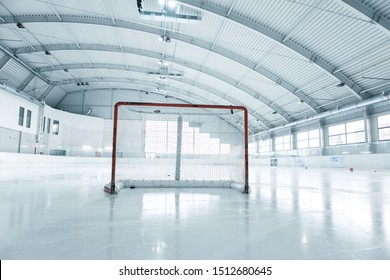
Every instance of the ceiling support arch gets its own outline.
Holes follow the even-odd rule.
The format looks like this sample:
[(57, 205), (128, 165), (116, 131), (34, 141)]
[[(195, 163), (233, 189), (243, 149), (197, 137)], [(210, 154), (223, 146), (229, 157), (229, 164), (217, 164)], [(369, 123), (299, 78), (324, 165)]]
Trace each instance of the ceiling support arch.
[(54, 88), (55, 87), (52, 83), (43, 93), (40, 98), (40, 99), (44, 101), (46, 98)]
[[(245, 60), (227, 51), (217, 47), (211, 42), (205, 42), (200, 40), (196, 40), (188, 35), (180, 34), (172, 32), (168, 32), (171, 39), (175, 39), (209, 51), (227, 58), (235, 62), (240, 64), (278, 84), (290, 94), (301, 100), (316, 113), (320, 112), (318, 104), (312, 99), (300, 92), (298, 88), (292, 85), (281, 77), (255, 64)], [(160, 27), (142, 25), (133, 23), (133, 22), (121, 20), (116, 20), (114, 26), (111, 18), (77, 16), (67, 15), (61, 15), (61, 21), (56, 15), (46, 15), (44, 16), (18, 16), (17, 19), (13, 17), (5, 17), (4, 22), (0, 22), (0, 24), (4, 24), (17, 23), (17, 21), (26, 23), (30, 22), (47, 23), (55, 22), (60, 23), (74, 23), (98, 25), (105, 26), (128, 29), (152, 34), (161, 35)], [(342, 75), (338, 71), (336, 75)], [(15, 53), (19, 53), (17, 49)], [(310, 54), (310, 58), (312, 58), (312, 54)], [(32, 48), (26, 47), (30, 50)], [(347, 81), (344, 82), (348, 85)]]
[[(224, 76), (204, 68), (200, 65), (195, 64), (175, 58), (167, 57), (167, 61), (171, 62), (176, 64), (205, 74), (220, 80), (230, 85), (239, 89), (258, 100), (279, 114), (287, 123), (293, 119), (289, 114), (270, 100), (266, 98), (260, 93), (241, 84), (237, 84), (237, 82)], [(95, 51), (103, 51), (110, 52), (125, 53), (142, 56), (150, 58), (160, 59), (161, 55), (157, 53), (148, 52), (136, 49), (126, 48), (120, 48), (116, 46), (97, 45), (77, 44), (79, 45), (61, 44), (60, 44), (42, 47), (37, 45), (33, 51), (26, 48), (20, 49), (15, 52), (18, 54), (23, 54), (47, 50), (51, 52), (56, 51), (74, 50)], [(66, 67), (59, 65), (55, 65), (56, 69), (50, 66), (46, 67), (42, 67), (38, 69), (40, 73), (43, 72), (57, 70), (61, 69), (65, 71)], [(319, 111), (306, 103), (308, 105), (310, 110), (315, 113)], [(132, 68), (134, 71), (139, 72), (135, 67), (125, 66), (128, 68)], [(87, 63), (83, 68), (90, 68)], [(143, 70), (147, 72), (148, 68)]]
[[(13, 59), (20, 65), (41, 79), (48, 84), (50, 84), (50, 80), (49, 80), (42, 76), (37, 72), (30, 66), (22, 60), (15, 55), (12, 51), (0, 44), (0, 50), (4, 52), (7, 56)], [(8, 60), (4, 60), (6, 61), (5, 64), (9, 61)], [(0, 24), (2, 23), (0, 20)]]
[[(110, 64), (91, 64), (77, 64), (61, 65), (61, 69), (56, 70), (73, 69), (101, 69), (120, 70), (130, 72), (134, 72), (145, 73), (149, 69), (137, 67), (131, 67), (126, 65)], [(239, 104), (243, 105), (240, 101), (231, 97), (225, 97), (224, 93), (218, 91), (203, 84), (197, 83), (196, 86), (205, 91), (224, 99), (233, 104)], [(262, 124), (266, 129), (273, 127), (264, 117), (257, 113), (252, 109), (248, 107), (248, 112)], [(87, 78), (83, 79), (67, 79), (62, 81), (54, 82), (58, 86), (80, 82), (80, 81), (91, 82), (91, 78)], [(96, 77), (92, 82), (108, 82), (113, 80), (113, 77)], [(188, 79), (184, 78), (176, 78), (175, 81), (188, 85), (193, 85), (192, 81)], [(145, 83), (138, 82), (139, 85), (150, 86), (156, 86), (157, 83)], [(40, 72), (53, 71), (51, 67), (45, 68)], [(173, 87), (169, 87), (175, 89), (175, 92), (179, 92), (184, 90), (177, 89)], [(207, 102), (207, 99), (202, 98), (202, 102)], [(126, 80), (119, 78), (114, 78), (117, 80)], [(194, 95), (186, 91), (189, 96)], [(134, 80), (130, 81), (133, 85)]]
[[(172, 94), (168, 94), (169, 97), (176, 99), (183, 102), (192, 103), (195, 101), (195, 103), (209, 103), (210, 101), (200, 96), (194, 95), (187, 91), (173, 87), (175, 94), (179, 94), (180, 97), (172, 96)], [(75, 91), (67, 92), (61, 100), (55, 107), (60, 107), (62, 102), (68, 95), (73, 94), (77, 94), (89, 92), (108, 91), (112, 92), (124, 90), (125, 92), (126, 90), (141, 91), (137, 88), (126, 88), (122, 87), (114, 88), (110, 88), (106, 88), (90, 89), (85, 89), (82, 91)], [(121, 78), (109, 77), (105, 77), (93, 82), (107, 83), (105, 82), (112, 82)], [(64, 85), (74, 83), (81, 80), (79, 78), (74, 80), (65, 80), (57, 82), (57, 85)], [(132, 81), (132, 85), (149, 87), (151, 85), (142, 81)], [(261, 124), (264, 128), (269, 129), (270, 127), (264, 124), (269, 122), (261, 117), (257, 118), (257, 122)], [(153, 92), (152, 90), (145, 89), (141, 89), (142, 91), (146, 91), (150, 94), (160, 95), (161, 96), (165, 94)], [(260, 132), (260, 128), (252, 126), (251, 129), (254, 133)], [(253, 116), (252, 117), (256, 118), (254, 110), (248, 109), (248, 113)], [(233, 102), (230, 104), (237, 104), (237, 101), (232, 99)], [(85, 78), (86, 81), (91, 79)], [(111, 105), (107, 105), (108, 108)], [(79, 105), (81, 107), (83, 106)]]
[(34, 73), (30, 73), (29, 75), (22, 83), (18, 88), (18, 90), (23, 91), (24, 91), (34, 78), (36, 75)]
[(249, 28), (263, 35), (292, 50), (311, 61), (327, 73), (346, 85), (350, 91), (359, 101), (367, 97), (362, 93), (362, 89), (346, 76), (317, 55), (289, 40), (284, 40), (283, 36), (264, 26), (252, 22), (231, 12), (230, 9), (226, 10), (219, 8), (198, 0), (176, 0), (180, 3), (221, 17), (241, 25), (246, 28)]
[(341, 2), (345, 4), (345, 6), (356, 11), (357, 11), (370, 19), (374, 22), (378, 24), (381, 28), (385, 29), (388, 33), (389, 35), (390, 27), (390, 20), (380, 14), (360, 1), (356, 0), (338, 0)]
[(0, 62), (0, 70), (10, 61), (11, 57), (9, 56), (5, 56)]

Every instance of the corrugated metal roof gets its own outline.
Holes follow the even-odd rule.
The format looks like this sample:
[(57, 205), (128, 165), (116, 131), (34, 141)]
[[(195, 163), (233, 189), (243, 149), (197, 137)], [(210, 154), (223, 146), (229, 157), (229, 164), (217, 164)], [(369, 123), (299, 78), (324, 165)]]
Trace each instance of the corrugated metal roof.
[(59, 87), (55, 87), (48, 95), (45, 99), (46, 104), (47, 104), (52, 107), (55, 107), (61, 99), (65, 96), (66, 92), (62, 89)]
[[(233, 101), (247, 106), (273, 125), (278, 125), (313, 114), (347, 104), (389, 89), (390, 67), (390, 40), (385, 26), (381, 27), (370, 22), (367, 16), (342, 1), (301, 0), (297, 1), (251, 0), (195, 0), (187, 5), (178, 5), (179, 12), (200, 16), (203, 20), (189, 23), (180, 23), (165, 19), (147, 19), (138, 13), (135, 1), (121, 0), (80, 1), (76, 0), (63, 1), (53, 0), (49, 2), (28, 0), (22, 1), (4, 0), (0, 6), (0, 43), (10, 54), (16, 53), (18, 58), (11, 59), (0, 71), (0, 78), (16, 88), (26, 82), (34, 68), (51, 82), (61, 82), (51, 92), (45, 101), (56, 104), (68, 93), (67, 102), (77, 104), (80, 100), (78, 81), (89, 81), (88, 92), (107, 92), (116, 88), (153, 90), (158, 86), (165, 87), (170, 95), (189, 95), (214, 103), (229, 104)], [(390, 7), (388, 0), (368, 0), (360, 3), (376, 14), (389, 19)], [(159, 72), (161, 68), (158, 62), (162, 58), (170, 62), (165, 71), (183, 74), (183, 77), (161, 80), (155, 75), (146, 75), (148, 71)], [(33, 78), (25, 90), (38, 98), (50, 85), (38, 78)], [(157, 0), (144, 2), (145, 10), (160, 12), (162, 8)], [(159, 42), (159, 36), (170, 36), (171, 42)], [(128, 29), (115, 27), (130, 22)], [(15, 25), (20, 20), (25, 28)], [(0, 50), (0, 63), (5, 55)], [(299, 102), (302, 98), (306, 100), (310, 105)], [(40, 90), (41, 94), (35, 95), (34, 89)], [(342, 82), (348, 83), (343, 87), (337, 87)], [(191, 8), (191, 3), (202, 8)], [(216, 7), (220, 15), (213, 13)]]
[(0, 73), (1, 79), (5, 79), (3, 81), (7, 84), (16, 88), (18, 88), (21, 83), (26, 80), (29, 75), (29, 71), (19, 65), (15, 60), (11, 59), (6, 63), (2, 69), (0, 69)]
[(366, 0), (364, 1), (366, 5), (376, 11), (380, 11), (380, 14), (385, 17), (389, 19), (390, 19), (390, 5), (388, 0)]

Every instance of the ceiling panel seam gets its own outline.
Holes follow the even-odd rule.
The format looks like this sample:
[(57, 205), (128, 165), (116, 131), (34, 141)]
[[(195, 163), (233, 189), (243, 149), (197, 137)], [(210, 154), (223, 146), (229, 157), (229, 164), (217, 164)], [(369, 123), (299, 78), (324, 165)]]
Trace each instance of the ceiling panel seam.
[(386, 31), (387, 34), (389, 34), (390, 28), (390, 20), (385, 17), (376, 11), (366, 5), (360, 1), (356, 0), (338, 0), (341, 2), (345, 3), (349, 8), (354, 10), (367, 17), (370, 19)]
[(346, 76), (339, 71), (337, 76), (333, 73), (338, 70), (326, 62), (317, 55), (296, 43), (290, 40), (285, 41), (283, 36), (268, 28), (264, 26), (251, 22), (251, 21), (234, 14), (222, 9), (208, 4), (206, 3), (194, 0), (178, 0), (177, 2), (200, 9), (205, 11), (236, 23), (247, 28), (249, 28), (266, 36), (285, 46), (290, 49), (304, 57), (309, 59), (316, 65), (326, 72), (339, 80), (346, 85), (347, 85), (351, 92), (358, 100), (362, 100), (365, 96), (361, 96), (362, 89), (352, 81)]
[[(181, 93), (182, 90), (177, 89), (177, 93), (181, 95), (183, 95), (187, 98), (197, 101), (206, 102), (210, 102), (210, 101), (200, 96), (192, 96), (190, 92), (184, 91), (186, 93)], [(113, 92), (115, 91), (122, 90), (131, 90), (127, 88), (115, 88), (114, 90), (110, 88), (98, 88), (100, 89), (96, 89), (86, 90), (82, 93), (84, 94), (90, 91), (100, 91), (109, 90)], [(79, 91), (74, 91), (70, 92), (67, 92), (63, 98), (61, 100), (56, 106), (56, 108), (59, 107), (66, 97), (72, 94), (78, 94), (81, 92)], [(252, 126), (251, 130), (255, 133), (261, 132), (259, 128), (252, 125)], [(263, 120), (257, 118), (258, 122), (259, 122), (267, 129), (271, 128), (272, 127), (266, 125), (262, 122)], [(171, 98), (177, 99), (183, 101), (191, 103), (193, 101), (187, 101), (187, 100), (171, 96)], [(133, 83), (133, 85), (145, 85), (144, 83)], [(249, 113), (253, 115), (254, 110), (248, 110)], [(64, 82), (63, 84), (68, 84), (68, 82)], [(155, 94), (161, 95), (162, 94), (154, 93)], [(137, 91), (137, 88), (133, 90)], [(79, 106), (82, 107), (81, 103)], [(233, 103), (231, 104), (235, 104), (237, 103)]]
[[(204, 69), (201, 71), (200, 66), (187, 62), (182, 61), (178, 60), (180, 59), (167, 57), (167, 61), (171, 62), (196, 71), (203, 73), (227, 83), (230, 85), (234, 86), (235, 82), (231, 79), (229, 79), (221, 75), (217, 75), (217, 73), (208, 69)], [(95, 50), (100, 51), (121, 52), (119, 48), (110, 46), (86, 45), (81, 44), (77, 49), (75, 46), (69, 45), (64, 45), (46, 46), (45, 48), (51, 51), (60, 50)], [(237, 88), (243, 91), (247, 94), (254, 97), (275, 111), (283, 118), (288, 122), (289, 115), (272, 101), (266, 98), (260, 93), (241, 85)], [(131, 50), (127, 48), (123, 50), (127, 53), (159, 59), (159, 54), (150, 52), (146, 52), (138, 50)], [(60, 65), (55, 69), (48, 67), (43, 67), (39, 68), (39, 72), (43, 72), (67, 68)], [(27, 53), (31, 53), (31, 51), (19, 49), (17, 52), (18, 54)], [(37, 45), (37, 50), (33, 51), (41, 51)]]
[[(199, 41), (180, 34), (169, 33), (170, 39), (176, 39), (194, 46), (202, 48), (210, 52), (213, 52), (238, 63), (260, 74), (273, 81), (274, 81), (280, 78), (283, 82), (280, 83), (281, 87), (291, 94), (295, 96), (301, 100), (305, 101), (305, 105), (310, 107), (315, 112), (319, 112), (316, 105), (316, 102), (298, 91), (297, 87), (290, 85), (287, 81), (271, 72), (260, 67), (255, 69), (256, 65), (246, 61), (235, 54), (226, 51), (220, 48), (211, 49), (212, 44), (210, 43)], [(40, 22), (44, 23), (48, 22), (71, 23), (93, 24), (97, 25), (110, 26), (116, 27), (111, 24), (109, 19), (88, 17), (77, 17), (68, 15), (63, 17), (61, 22), (56, 16), (27, 16), (19, 17), (19, 20), (26, 22)], [(158, 27), (142, 26), (128, 22), (118, 20), (116, 26), (120, 28), (130, 29), (153, 34), (160, 35), (160, 28)], [(6, 17), (6, 23), (16, 23), (14, 18)], [(296, 96), (298, 92), (300, 96)]]
[[(77, 64), (61, 65), (61, 69), (57, 69), (55, 70), (74, 69), (87, 69), (85, 68), (94, 69), (113, 69), (134, 72), (146, 73), (148, 70), (147, 68), (137, 67), (126, 67), (125, 65), (111, 64), (107, 64), (99, 63), (94, 68), (95, 64), (91, 65), (87, 64)], [(217, 96), (235, 104), (236, 103), (242, 103), (238, 100), (233, 98), (228, 97), (224, 97), (224, 94), (201, 83), (197, 83), (198, 87), (208, 92), (213, 95), (217, 95)], [(252, 109), (248, 107), (248, 109), (252, 114), (254, 118), (261, 120), (265, 127), (269, 128), (270, 123)], [(60, 83), (56, 82), (54, 83), (58, 86), (65, 84), (70, 84), (75, 83), (80, 79), (74, 79), (72, 83), (68, 78), (66, 81), (61, 81)], [(182, 82), (189, 85), (192, 85), (192, 81), (188, 79), (183, 78), (173, 79), (178, 82)], [(49, 67), (45, 67), (40, 69), (41, 73), (50, 71), (54, 71)], [(97, 77), (103, 82), (105, 80), (100, 77)]]

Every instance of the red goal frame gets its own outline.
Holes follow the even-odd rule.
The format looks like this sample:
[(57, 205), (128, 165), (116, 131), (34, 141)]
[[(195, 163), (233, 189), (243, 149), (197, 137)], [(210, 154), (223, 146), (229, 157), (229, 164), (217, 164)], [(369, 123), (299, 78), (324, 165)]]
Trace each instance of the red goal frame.
[(153, 103), (131, 102), (117, 102), (114, 107), (114, 113), (113, 136), (112, 156), (111, 171), (111, 181), (109, 189), (105, 188), (105, 191), (115, 195), (116, 191), (115, 181), (116, 177), (115, 173), (116, 171), (117, 149), (116, 145), (117, 139), (118, 115), (119, 107), (124, 106), (134, 106), (157, 107), (164, 107), (187, 108), (217, 109), (236, 110), (242, 110), (244, 115), (243, 125), (244, 131), (244, 188), (243, 193), (249, 194), (249, 172), (248, 167), (249, 163), (248, 158), (248, 111), (246, 107), (242, 106), (219, 105), (197, 104), (189, 104), (167, 103)]

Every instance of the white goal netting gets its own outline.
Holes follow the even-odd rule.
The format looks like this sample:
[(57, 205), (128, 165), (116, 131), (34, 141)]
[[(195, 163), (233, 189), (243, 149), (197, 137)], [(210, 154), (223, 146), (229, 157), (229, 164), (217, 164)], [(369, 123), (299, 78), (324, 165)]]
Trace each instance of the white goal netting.
[(198, 106), (190, 107), (185, 107), (160, 104), (147, 104), (129, 105), (125, 104), (116, 106), (116, 129), (114, 137), (113, 177), (111, 185), (118, 189), (124, 187), (231, 187), (244, 191), (247, 180), (245, 165), (245, 112), (241, 107), (202, 108)]

